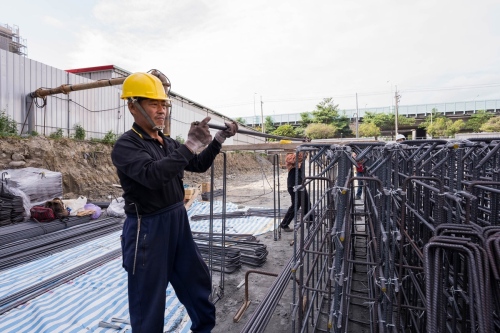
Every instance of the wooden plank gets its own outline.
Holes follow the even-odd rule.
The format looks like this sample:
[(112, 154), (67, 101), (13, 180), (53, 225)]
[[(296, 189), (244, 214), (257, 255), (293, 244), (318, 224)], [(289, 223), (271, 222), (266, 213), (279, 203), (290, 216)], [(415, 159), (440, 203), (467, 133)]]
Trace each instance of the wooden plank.
[(195, 188), (193, 193), (188, 201), (184, 203), (186, 210), (189, 209), (189, 208), (197, 197), (199, 193), (199, 189), (197, 188)]

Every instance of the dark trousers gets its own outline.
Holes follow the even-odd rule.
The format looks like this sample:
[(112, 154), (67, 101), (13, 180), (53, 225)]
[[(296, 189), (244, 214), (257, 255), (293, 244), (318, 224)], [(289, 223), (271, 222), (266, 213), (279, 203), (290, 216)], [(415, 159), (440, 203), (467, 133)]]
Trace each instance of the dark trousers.
[[(363, 188), (364, 181), (362, 180), (357, 180), (358, 184), (357, 190), (356, 193), (356, 197), (361, 197)], [(357, 172), (356, 175), (358, 177), (364, 177), (364, 173), (362, 172)]]
[[(302, 203), (303, 196), (305, 196), (306, 208), (306, 213), (308, 212), (311, 206), (308, 195), (307, 190), (299, 191), (298, 202), (295, 202), (295, 192), (293, 191), (293, 187), (288, 187), (288, 191), (290, 195), (291, 199), (291, 205), (288, 209), (280, 225), (283, 227), (288, 227), (295, 215), (295, 207), (297, 207), (297, 210), (301, 207)], [(308, 220), (312, 222), (313, 218), (312, 213)]]
[(211, 281), (208, 268), (201, 256), (192, 236), (186, 211), (182, 202), (166, 208), (154, 214), (143, 216), (141, 221), (137, 254), (134, 275), (133, 270), (138, 221), (136, 216), (127, 216), (124, 223), (122, 239), (123, 266), (128, 273), (128, 292), (130, 319), (133, 333), (158, 333), (163, 332), (164, 324), (166, 293), (167, 285), (171, 283), (179, 300), (185, 307), (192, 322), (191, 331), (196, 332), (210, 332), (215, 325), (215, 307), (209, 299), (211, 291)]

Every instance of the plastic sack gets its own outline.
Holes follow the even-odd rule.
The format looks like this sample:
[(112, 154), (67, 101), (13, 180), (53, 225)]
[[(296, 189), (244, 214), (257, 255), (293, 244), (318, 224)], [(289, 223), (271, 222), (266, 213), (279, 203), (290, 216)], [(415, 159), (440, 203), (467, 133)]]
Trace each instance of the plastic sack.
[(87, 203), (87, 199), (85, 196), (81, 196), (76, 199), (72, 199), (62, 200), (66, 207), (67, 208), (69, 208), (70, 212), (69, 216), (77, 216), (78, 212), (84, 210), (84, 207)]
[(95, 211), (93, 212), (91, 217), (92, 219), (96, 219), (100, 217), (102, 212), (100, 207), (94, 204), (90, 203), (88, 205), (87, 203), (84, 207), (85, 210), (90, 210)]
[(107, 213), (109, 216), (118, 217), (125, 217), (125, 213), (124, 209), (125, 203), (124, 199), (121, 197), (112, 200), (107, 209)]

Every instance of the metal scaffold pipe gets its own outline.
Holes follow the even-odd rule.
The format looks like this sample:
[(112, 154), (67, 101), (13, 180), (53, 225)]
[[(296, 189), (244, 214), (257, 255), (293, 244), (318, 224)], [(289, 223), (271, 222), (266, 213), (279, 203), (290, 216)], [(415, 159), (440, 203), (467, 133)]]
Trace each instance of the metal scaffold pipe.
[[(244, 134), (261, 137), (281, 140), (300, 141), (304, 141), (307, 139), (303, 138), (297, 138), (280, 136), (253, 131), (242, 129), (238, 129), (237, 133)], [(212, 129), (223, 130), (224, 130), (228, 127), (224, 126), (211, 124), (208, 124), (208, 127)]]

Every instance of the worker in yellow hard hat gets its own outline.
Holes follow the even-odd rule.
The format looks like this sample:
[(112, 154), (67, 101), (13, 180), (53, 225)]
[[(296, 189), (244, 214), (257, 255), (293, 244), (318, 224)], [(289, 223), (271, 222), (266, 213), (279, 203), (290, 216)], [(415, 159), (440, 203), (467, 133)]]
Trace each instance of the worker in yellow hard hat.
[[(164, 319), (167, 285), (171, 283), (179, 300), (185, 307), (191, 319), (193, 332), (210, 332), (215, 324), (215, 308), (209, 297), (213, 289), (209, 271), (192, 237), (187, 214), (184, 205), (183, 175), (185, 170), (195, 172), (205, 172), (212, 164), (226, 138), (234, 136), (238, 128), (237, 123), (226, 123), (227, 129), (216, 132), (214, 140), (208, 128), (209, 117), (191, 124), (185, 144), (164, 135), (162, 131), (168, 114), (171, 101), (160, 78), (165, 81), (166, 77), (160, 73), (158, 77), (149, 73), (133, 73), (123, 83), (122, 98), (128, 100), (128, 108), (134, 118), (132, 129), (124, 133), (116, 142), (111, 155), (124, 192), (126, 218), (124, 223), (122, 237), (123, 266), (128, 274), (128, 292), (130, 319), (133, 332), (154, 333), (164, 331)], [(206, 146), (198, 155), (197, 151)]]

